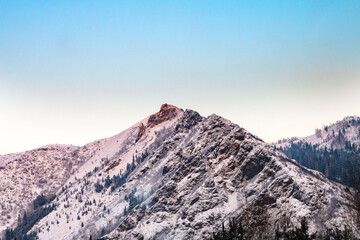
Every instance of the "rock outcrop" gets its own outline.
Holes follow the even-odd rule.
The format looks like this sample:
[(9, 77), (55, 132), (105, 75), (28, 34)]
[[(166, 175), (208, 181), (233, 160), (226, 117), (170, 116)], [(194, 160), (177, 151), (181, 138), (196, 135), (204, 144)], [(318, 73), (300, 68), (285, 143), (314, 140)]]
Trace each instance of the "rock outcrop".
[(172, 105), (167, 104), (163, 104), (161, 107), (160, 111), (150, 116), (147, 123), (147, 127), (151, 128), (163, 122), (168, 121), (175, 118), (176, 117), (179, 110), (183, 111), (182, 110)]
[(135, 142), (138, 142), (140, 139), (145, 133), (146, 128), (144, 124), (142, 122), (139, 127), (138, 134), (136, 138)]

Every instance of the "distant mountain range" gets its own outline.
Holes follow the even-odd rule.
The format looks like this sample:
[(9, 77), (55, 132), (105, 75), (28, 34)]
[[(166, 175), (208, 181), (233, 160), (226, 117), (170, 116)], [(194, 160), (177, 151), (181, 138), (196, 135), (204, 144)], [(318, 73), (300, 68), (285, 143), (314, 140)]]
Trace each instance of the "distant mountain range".
[(351, 117), (347, 117), (342, 120), (328, 126), (326, 126), (321, 129), (316, 129), (315, 134), (307, 137), (299, 138), (295, 137), (288, 139), (281, 139), (275, 146), (291, 158), (295, 159), (300, 163), (305, 166), (322, 172), (329, 178), (335, 181), (349, 185), (354, 187), (355, 182), (359, 180), (353, 178), (358, 178), (356, 172), (360, 171), (360, 117), (353, 116)]
[(331, 150), (339, 149), (360, 148), (360, 117), (354, 116), (350, 117), (346, 117), (342, 120), (330, 125), (325, 126), (321, 129), (316, 129), (315, 134), (307, 137), (296, 137), (285, 139), (279, 140), (276, 145), (279, 147), (286, 148), (292, 144), (301, 143), (307, 143), (317, 147), (319, 149), (326, 149)]
[(288, 149), (295, 144), (305, 143), (322, 150), (358, 149), (358, 118), (347, 118), (346, 123), (327, 127), (310, 138), (285, 140), (274, 146), (263, 141), (237, 125), (217, 115), (204, 117), (192, 110), (184, 110), (164, 103), (159, 111), (113, 137), (98, 140), (81, 147), (69, 145), (50, 145), (22, 153), (0, 156), (0, 225), (4, 239), (82, 239), (263, 239), (292, 239), (297, 236), (322, 238), (331, 237), (359, 236), (358, 227), (358, 209), (353, 197), (354, 189), (329, 180), (321, 173), (303, 166), (276, 148)]

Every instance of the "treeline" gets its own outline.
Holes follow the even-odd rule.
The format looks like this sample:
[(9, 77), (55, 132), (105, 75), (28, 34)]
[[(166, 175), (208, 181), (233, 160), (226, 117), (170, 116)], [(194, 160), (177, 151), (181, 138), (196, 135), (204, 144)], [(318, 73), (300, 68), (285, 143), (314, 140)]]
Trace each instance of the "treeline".
[(345, 149), (331, 149), (323, 148), (318, 148), (317, 145), (312, 145), (308, 143), (293, 143), (288, 147), (282, 148), (278, 148), (281, 150), (289, 157), (294, 159), (303, 165), (307, 167), (321, 172), (328, 178), (334, 181), (353, 187), (355, 179), (354, 178), (354, 171), (360, 170), (360, 151), (356, 147), (349, 143), (350, 142), (345, 141)]
[[(310, 234), (307, 220), (303, 217), (300, 222), (300, 227), (290, 228), (292, 229), (286, 228), (281, 229), (277, 227), (271, 236), (266, 236), (268, 237), (261, 236), (261, 239), (288, 240), (347, 240), (354, 239), (353, 233), (348, 228), (343, 231), (336, 229), (328, 229), (321, 234)], [(213, 234), (212, 240), (244, 240), (259, 239), (259, 233), (254, 232), (250, 226), (244, 225), (241, 220), (237, 220), (234, 218), (229, 220), (229, 225), (226, 229), (223, 223), (221, 230)]]
[(37, 239), (37, 233), (35, 232), (28, 233), (36, 223), (47, 215), (51, 212), (56, 208), (56, 204), (49, 204), (53, 199), (54, 201), (55, 196), (47, 197), (41, 194), (32, 202), (33, 207), (33, 211), (24, 212), (23, 216), (19, 215), (17, 225), (14, 229), (8, 228), (5, 231), (5, 240), (12, 240), (16, 238), (18, 240), (33, 240)]

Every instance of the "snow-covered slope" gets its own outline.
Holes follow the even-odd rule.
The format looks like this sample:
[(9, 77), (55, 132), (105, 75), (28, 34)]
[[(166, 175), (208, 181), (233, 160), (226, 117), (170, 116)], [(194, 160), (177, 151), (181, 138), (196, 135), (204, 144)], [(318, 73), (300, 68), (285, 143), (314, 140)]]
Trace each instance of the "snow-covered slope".
[(350, 196), (343, 186), (330, 181), (318, 172), (303, 167), (287, 157), (281, 152), (232, 122), (215, 115), (206, 118), (191, 110), (184, 111), (176, 107), (164, 104), (158, 113), (150, 116), (114, 137), (100, 140), (81, 147), (85, 161), (81, 163), (56, 191), (56, 198), (50, 203), (56, 208), (30, 230), (38, 234), (39, 239), (85, 239), (103, 237), (102, 239), (207, 239), (232, 217), (247, 218), (247, 224), (262, 235), (258, 239), (271, 237), (276, 226), (280, 226), (288, 218), (296, 227), (303, 215), (310, 221), (310, 232), (317, 232), (334, 227), (342, 229), (346, 227), (355, 230)]
[(360, 117), (354, 116), (346, 117), (342, 120), (328, 126), (326, 126), (321, 129), (316, 129), (315, 134), (310, 136), (304, 137), (294, 137), (292, 138), (279, 140), (276, 146), (280, 148), (286, 147), (294, 143), (305, 142), (318, 147), (318, 148), (337, 149), (344, 149), (348, 143), (357, 147), (358, 149), (360, 146)]
[[(102, 182), (108, 176), (112, 176), (119, 173), (120, 171), (125, 172), (127, 166), (133, 162), (133, 157), (137, 156), (146, 151), (154, 151), (172, 132), (178, 119), (183, 115), (183, 110), (170, 105), (164, 104), (158, 113), (146, 118), (128, 129), (113, 137), (93, 142), (84, 146), (95, 151), (91, 158), (78, 169), (67, 181), (57, 194), (59, 200), (53, 200), (58, 205), (57, 209), (37, 224), (34, 228), (38, 233), (40, 239), (77, 239), (84, 234), (84, 228), (89, 233), (96, 235), (106, 228), (115, 228), (117, 224), (116, 218), (123, 213), (123, 208), (119, 205), (118, 192), (114, 192), (110, 194), (99, 193), (95, 192), (94, 184), (98, 181)], [(111, 212), (103, 210), (105, 205)], [(81, 228), (82, 223), (88, 227)], [(113, 220), (105, 219), (106, 215)]]
[(13, 224), (18, 218), (18, 214), (22, 215), (30, 202), (34, 199), (41, 193), (47, 195), (55, 193), (64, 183), (68, 177), (70, 177), (81, 164), (91, 156), (92, 152), (82, 148), (70, 145), (49, 145), (37, 149), (21, 153), (11, 154), (0, 156), (0, 211), (0, 232)]

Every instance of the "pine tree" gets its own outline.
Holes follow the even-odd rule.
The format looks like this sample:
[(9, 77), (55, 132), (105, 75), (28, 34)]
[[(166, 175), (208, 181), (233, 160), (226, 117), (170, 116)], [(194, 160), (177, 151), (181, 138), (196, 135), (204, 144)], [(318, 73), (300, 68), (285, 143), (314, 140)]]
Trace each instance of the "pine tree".
[(101, 237), (105, 235), (105, 230), (106, 229), (102, 228), (101, 235)]

